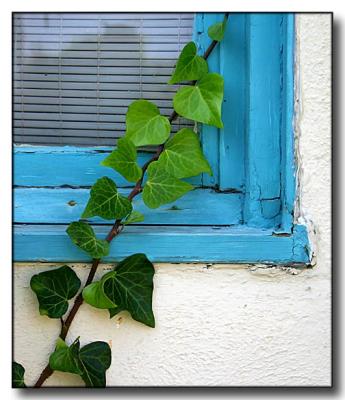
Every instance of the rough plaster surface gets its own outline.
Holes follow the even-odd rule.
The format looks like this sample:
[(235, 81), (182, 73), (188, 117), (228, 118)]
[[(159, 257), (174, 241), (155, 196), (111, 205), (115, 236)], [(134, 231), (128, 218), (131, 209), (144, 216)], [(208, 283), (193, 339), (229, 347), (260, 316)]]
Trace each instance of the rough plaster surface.
[[(330, 234), (330, 37), (331, 20), (328, 15), (310, 15), (297, 16), (297, 91), (299, 106), (296, 125), (300, 184), (298, 207), (300, 219), (308, 223), (314, 246), (316, 264), (313, 270), (302, 271), (239, 265), (194, 265), (156, 264), (154, 303), (157, 327), (152, 329), (139, 325), (124, 312), (111, 321), (105, 312), (83, 305), (73, 324), (67, 342), (81, 334), (81, 343), (97, 340), (109, 341), (113, 350), (113, 362), (107, 374), (108, 385), (163, 385), (286, 386), (326, 386), (331, 384), (330, 325), (330, 281), (331, 267)], [(58, 322), (38, 315), (36, 300), (29, 287), (30, 276), (47, 268), (47, 264), (17, 264), (14, 269), (15, 299), (14, 307), (15, 335), (15, 359), (26, 367), (27, 384), (33, 384), (54, 346), (51, 339), (57, 336), (59, 329)], [(69, 374), (54, 373), (46, 385), (82, 385), (80, 379)], [(76, 263), (73, 267), (82, 280), (86, 280), (87, 266)], [(109, 266), (101, 266), (105, 271)]]

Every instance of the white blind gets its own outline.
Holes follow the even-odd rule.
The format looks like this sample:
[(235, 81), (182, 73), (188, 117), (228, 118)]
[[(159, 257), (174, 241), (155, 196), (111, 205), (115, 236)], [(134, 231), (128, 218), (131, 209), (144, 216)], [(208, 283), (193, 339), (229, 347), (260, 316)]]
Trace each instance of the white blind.
[[(134, 100), (141, 98), (153, 101), (160, 108), (161, 113), (168, 116), (172, 110), (172, 97), (179, 86), (166, 85), (181, 50), (186, 43), (191, 40), (194, 15), (190, 13), (72, 13), (15, 13), (13, 30), (14, 50), (14, 143), (62, 145), (115, 145), (117, 138), (123, 136), (125, 129), (125, 115), (129, 104)], [(173, 131), (179, 129), (179, 124), (174, 124)], [(178, 121), (184, 124), (192, 124), (187, 121)]]

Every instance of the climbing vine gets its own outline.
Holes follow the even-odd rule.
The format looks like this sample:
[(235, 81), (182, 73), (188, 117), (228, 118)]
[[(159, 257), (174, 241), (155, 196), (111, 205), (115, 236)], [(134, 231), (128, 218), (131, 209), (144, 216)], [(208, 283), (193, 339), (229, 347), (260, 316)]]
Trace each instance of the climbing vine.
[[(203, 56), (198, 55), (195, 43), (191, 42), (184, 47), (179, 57), (169, 84), (189, 82), (178, 90), (173, 99), (174, 110), (169, 118), (162, 115), (156, 105), (144, 99), (136, 100), (129, 106), (126, 116), (126, 131), (124, 137), (118, 140), (117, 147), (102, 161), (102, 165), (113, 169), (135, 185), (127, 198), (120, 194), (114, 181), (108, 177), (99, 178), (90, 190), (90, 197), (80, 220), (71, 223), (66, 231), (72, 242), (92, 258), (92, 264), (86, 283), (80, 292), (81, 282), (75, 272), (67, 265), (37, 274), (31, 278), (30, 287), (37, 297), (40, 315), (61, 320), (61, 331), (49, 360), (34, 386), (39, 388), (56, 370), (79, 375), (88, 387), (106, 387), (106, 370), (111, 366), (111, 350), (107, 342), (97, 341), (81, 347), (79, 337), (68, 345), (65, 340), (72, 322), (82, 303), (101, 309), (107, 309), (111, 318), (122, 311), (127, 310), (133, 319), (152, 328), (156, 327), (152, 304), (154, 266), (145, 254), (137, 253), (124, 259), (97, 281), (93, 281), (96, 270), (102, 258), (109, 254), (110, 243), (127, 225), (144, 221), (144, 215), (133, 209), (132, 200), (140, 193), (147, 208), (156, 208), (174, 201), (193, 189), (192, 185), (183, 179), (205, 173), (212, 174), (210, 166), (201, 149), (198, 134), (189, 128), (183, 128), (171, 137), (171, 124), (180, 116), (193, 121), (222, 128), (221, 109), (223, 98), (223, 78), (218, 74), (208, 72), (207, 59), (219, 41), (223, 40), (227, 19), (227, 13), (223, 21), (213, 25), (207, 30), (212, 42)], [(97, 216), (107, 220), (114, 220), (114, 224), (105, 239), (97, 238), (92, 226), (86, 220)], [(137, 164), (137, 148), (142, 146), (157, 146), (154, 155), (142, 167)], [(13, 366), (13, 387), (26, 387), (24, 380), (25, 368), (14, 361)], [(68, 314), (69, 302), (74, 298), (74, 302)]]

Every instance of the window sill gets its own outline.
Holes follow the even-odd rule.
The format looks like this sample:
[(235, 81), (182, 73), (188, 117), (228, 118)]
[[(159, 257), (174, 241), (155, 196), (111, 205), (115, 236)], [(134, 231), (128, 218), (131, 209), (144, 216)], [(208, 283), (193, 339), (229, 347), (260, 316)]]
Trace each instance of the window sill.
[[(214, 226), (128, 226), (116, 239), (111, 248), (109, 256), (104, 258), (104, 262), (118, 261), (138, 251), (145, 253), (154, 262), (203, 262), (226, 263), (255, 263), (292, 265), (299, 264), (309, 264), (310, 258), (307, 234), (305, 227), (301, 225), (295, 225), (292, 234), (283, 234), (273, 233), (272, 230), (256, 229), (243, 226), (224, 227)], [(15, 225), (14, 230), (14, 260), (20, 262), (26, 261), (47, 262), (89, 262), (90, 258), (84, 253), (72, 244), (65, 232), (67, 225)], [(94, 227), (97, 234), (104, 237), (109, 230), (109, 226), (99, 225)]]

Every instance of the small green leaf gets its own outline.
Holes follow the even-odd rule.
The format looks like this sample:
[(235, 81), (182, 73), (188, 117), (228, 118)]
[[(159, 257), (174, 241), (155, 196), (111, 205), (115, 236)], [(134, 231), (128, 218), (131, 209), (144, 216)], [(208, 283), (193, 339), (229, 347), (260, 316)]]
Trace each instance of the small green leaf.
[(126, 225), (132, 224), (134, 223), (143, 222), (144, 220), (144, 216), (143, 214), (139, 212), (134, 210), (124, 221), (123, 224)]
[(180, 180), (171, 175), (162, 168), (159, 162), (152, 162), (147, 169), (148, 178), (143, 190), (142, 197), (145, 204), (151, 208), (156, 208), (164, 204), (172, 202), (178, 199), (189, 191), (193, 189), (192, 185), (186, 182)]
[(82, 371), (81, 376), (85, 383), (87, 387), (105, 387), (106, 383), (106, 378), (105, 371), (110, 367), (111, 363), (111, 350), (108, 344), (104, 342), (100, 341), (96, 341), (85, 346), (81, 349), (79, 355), (80, 363), (80, 367)]
[(16, 362), (13, 362), (12, 365), (12, 387), (15, 388), (26, 388), (26, 386), (24, 382), (24, 377), (25, 371), (24, 367), (20, 364)]
[(54, 370), (72, 373), (80, 375), (82, 372), (79, 367), (79, 353), (80, 345), (79, 338), (74, 341), (70, 347), (59, 337), (57, 340), (55, 351), (51, 354), (49, 360), (49, 364), (50, 368)]
[(223, 91), (224, 83), (223, 79), (219, 74), (213, 73), (209, 73), (202, 77), (195, 86), (191, 86), (180, 88), (174, 97), (173, 102), (174, 108), (177, 113), (182, 116), (189, 119), (221, 128), (224, 126), (221, 120), (221, 108), (223, 97)]
[(46, 315), (51, 318), (60, 318), (65, 314), (68, 308), (68, 301), (76, 295), (80, 287), (81, 283), (79, 278), (71, 268), (67, 266), (63, 266), (53, 270), (43, 272), (33, 276), (30, 282), (31, 289), (35, 292), (39, 303), (39, 311), (41, 315)]
[(80, 343), (78, 337), (71, 346), (67, 346), (62, 339), (58, 339), (56, 348), (54, 352), (51, 356), (49, 362), (50, 367), (54, 370), (73, 373), (81, 376), (87, 387), (105, 387), (106, 381), (105, 371), (110, 367), (111, 361), (111, 350), (108, 344), (104, 342), (98, 341), (88, 344), (80, 349)]
[(141, 178), (142, 174), (142, 170), (137, 163), (137, 152), (136, 148), (133, 143), (129, 140), (123, 137), (117, 141), (117, 149), (113, 150), (112, 153), (101, 162), (101, 165), (113, 168), (123, 176), (130, 182), (136, 182)]
[(126, 116), (126, 138), (131, 140), (135, 146), (156, 145), (164, 143), (169, 136), (171, 127), (168, 118), (164, 116), (161, 116), (158, 107), (151, 102), (142, 99), (133, 102), (129, 107)]
[(206, 60), (202, 57), (197, 54), (197, 48), (194, 42), (189, 42), (183, 49), (180, 55), (174, 72), (171, 79), (169, 80), (168, 84), (173, 84), (178, 83), (184, 81), (191, 81), (200, 79), (202, 76), (208, 72), (208, 66)]
[(91, 189), (90, 194), (90, 198), (82, 215), (82, 218), (87, 218), (95, 216), (100, 216), (100, 217), (108, 220), (113, 219), (120, 219), (127, 216), (132, 211), (132, 204), (127, 198), (119, 194), (115, 183), (109, 177), (103, 177), (98, 179)]
[(112, 279), (116, 273), (115, 271), (111, 271), (104, 275), (101, 280), (90, 284), (83, 289), (82, 295), (85, 302), (97, 308), (103, 309), (107, 309), (117, 307), (117, 304), (115, 303), (106, 296), (104, 292), (104, 285), (108, 279)]
[(97, 239), (93, 230), (91, 226), (84, 222), (78, 221), (70, 224), (66, 231), (70, 237), (73, 242), (79, 247), (86, 252), (92, 257), (97, 259), (105, 256), (109, 254), (109, 243), (104, 240)]
[(225, 16), (223, 22), (219, 22), (212, 25), (208, 28), (208, 35), (212, 40), (221, 41), (223, 40), (226, 28), (227, 23), (227, 19)]
[(118, 304), (117, 308), (109, 310), (111, 317), (123, 310), (128, 310), (134, 320), (141, 322), (150, 327), (155, 327), (154, 315), (152, 309), (153, 278), (154, 274), (154, 268), (152, 264), (147, 258), (145, 254), (140, 254), (131, 255), (118, 264), (115, 269), (116, 274), (109, 280), (105, 283), (104, 288), (105, 294), (111, 299)]
[(166, 143), (164, 150), (161, 154), (158, 161), (163, 168), (172, 175), (177, 178), (185, 178), (197, 175), (204, 172), (212, 173), (210, 166), (203, 154), (200, 145), (198, 135), (188, 128), (183, 128)]

